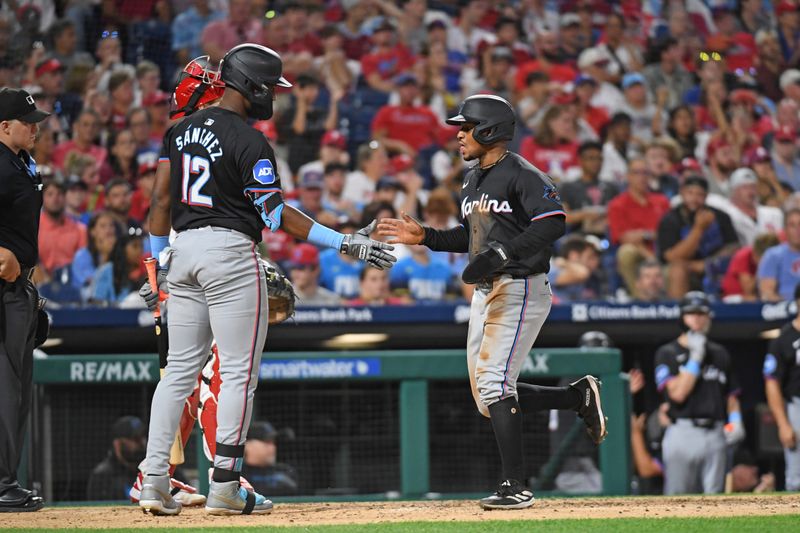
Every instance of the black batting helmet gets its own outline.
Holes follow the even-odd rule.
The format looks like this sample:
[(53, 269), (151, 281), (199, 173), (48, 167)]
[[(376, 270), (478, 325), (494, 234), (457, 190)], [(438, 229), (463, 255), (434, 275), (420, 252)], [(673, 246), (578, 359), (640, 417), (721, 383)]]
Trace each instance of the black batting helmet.
[(582, 348), (610, 348), (613, 344), (610, 338), (606, 333), (599, 331), (587, 331), (580, 337), (578, 346)]
[(711, 307), (711, 303), (709, 298), (703, 291), (690, 291), (684, 295), (679, 304), (680, 310), (680, 318), (679, 320), (681, 329), (687, 332), (688, 328), (682, 318), (687, 314), (693, 314), (697, 313), (706, 314), (713, 317), (713, 313)]
[(475, 95), (467, 98), (462, 102), (457, 115), (446, 120), (447, 124), (460, 126), (465, 123), (472, 123), (476, 124), (473, 135), (476, 141), (483, 145), (490, 145), (503, 140), (511, 140), (514, 136), (516, 117), (514, 110), (510, 103), (501, 97), (493, 95)]
[(282, 61), (279, 55), (271, 49), (261, 45), (250, 43), (246, 43), (237, 46), (228, 51), (220, 63), (220, 77), (227, 87), (232, 87), (242, 94), (251, 105), (248, 115), (253, 118), (263, 120), (270, 118), (273, 113), (272, 105), (274, 86), (289, 87), (293, 85), (282, 76)]

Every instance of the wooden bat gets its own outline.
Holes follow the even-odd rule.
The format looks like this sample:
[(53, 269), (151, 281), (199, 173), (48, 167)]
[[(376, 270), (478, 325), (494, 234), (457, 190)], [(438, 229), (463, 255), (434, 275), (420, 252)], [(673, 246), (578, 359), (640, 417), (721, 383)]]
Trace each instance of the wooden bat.
[[(153, 312), (159, 360), (160, 375), (163, 377), (167, 363), (168, 347), (168, 341), (166, 333), (162, 325), (162, 321), (160, 305), (157, 305)], [(185, 460), (181, 437), (180, 428), (178, 428), (175, 439), (170, 450), (170, 465), (176, 465), (183, 464)], [(152, 291), (156, 294), (159, 292), (157, 278), (156, 266), (157, 260), (151, 257), (144, 260), (149, 283)]]

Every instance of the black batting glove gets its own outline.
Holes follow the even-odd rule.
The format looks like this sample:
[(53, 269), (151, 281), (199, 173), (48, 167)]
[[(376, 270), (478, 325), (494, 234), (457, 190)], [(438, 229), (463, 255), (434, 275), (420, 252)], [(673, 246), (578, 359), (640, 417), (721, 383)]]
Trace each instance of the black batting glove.
[(490, 276), (510, 260), (509, 256), (502, 244), (493, 241), (488, 244), (489, 248), (483, 252), (474, 256), (462, 273), (462, 279), (464, 283), (470, 284), (474, 284)]

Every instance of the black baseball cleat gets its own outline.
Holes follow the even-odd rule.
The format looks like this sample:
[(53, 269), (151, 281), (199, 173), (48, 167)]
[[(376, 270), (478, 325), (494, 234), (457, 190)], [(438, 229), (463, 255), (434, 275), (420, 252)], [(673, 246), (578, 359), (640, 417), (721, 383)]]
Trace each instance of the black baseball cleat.
[(521, 483), (515, 480), (505, 480), (500, 485), (497, 491), (493, 494), (480, 500), (481, 507), (486, 510), (501, 509), (521, 509), (529, 507), (534, 504), (534, 497), (532, 492)]
[(570, 385), (577, 389), (581, 395), (581, 402), (577, 410), (578, 416), (582, 418), (587, 427), (587, 432), (594, 443), (599, 444), (607, 437), (607, 418), (604, 416), (601, 403), (600, 392), (601, 382), (591, 375), (587, 375)]

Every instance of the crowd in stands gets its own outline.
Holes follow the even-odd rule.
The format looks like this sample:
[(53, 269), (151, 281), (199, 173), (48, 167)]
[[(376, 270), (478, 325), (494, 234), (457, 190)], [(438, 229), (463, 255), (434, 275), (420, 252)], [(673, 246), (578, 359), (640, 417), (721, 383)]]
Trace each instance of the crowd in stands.
[[(556, 181), (567, 212), (568, 234), (559, 242), (549, 275), (557, 302), (589, 299), (659, 301), (699, 288), (724, 301), (791, 300), (800, 270), (800, 12), (794, 0), (675, 0), (668, 2), (572, 0), (277, 0), (17, 0), (0, 8), (0, 85), (24, 87), (52, 117), (44, 122), (33, 154), (46, 183), (40, 235), (41, 258), (36, 280), (45, 295), (57, 302), (141, 306), (135, 291), (145, 278), (140, 259), (147, 254), (147, 214), (163, 132), (170, 126), (171, 93), (179, 70), (194, 57), (207, 54), (216, 63), (229, 48), (246, 41), (264, 44), (280, 53), (293, 88), (279, 92), (274, 119), (253, 124), (275, 146), (286, 199), (311, 217), (343, 232), (361, 228), (373, 219), (405, 212), (438, 229), (458, 224), (463, 169), (453, 128), (443, 124), (464, 97), (478, 93), (498, 94), (512, 102), (518, 112), (517, 133), (511, 147)], [(262, 253), (290, 273), (305, 303), (395, 304), (470, 297), (471, 288), (459, 281), (466, 257), (411, 247), (398, 249), (400, 261), (390, 272), (374, 271), (337, 254), (297, 244), (285, 232), (265, 232)]]

